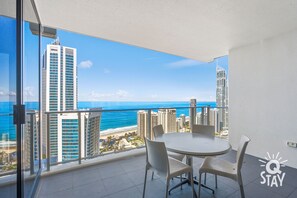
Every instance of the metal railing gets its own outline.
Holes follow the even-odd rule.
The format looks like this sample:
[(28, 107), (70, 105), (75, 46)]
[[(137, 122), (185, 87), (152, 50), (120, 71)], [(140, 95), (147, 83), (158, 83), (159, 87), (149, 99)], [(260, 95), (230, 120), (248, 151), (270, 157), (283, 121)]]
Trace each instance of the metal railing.
[[(142, 108), (120, 109), (102, 109), (98, 110), (86, 109), (79, 110), (63, 111), (55, 111), (45, 112), (47, 123), (47, 144), (46, 146), (47, 150), (46, 154), (47, 162), (47, 169), (49, 172), (52, 165), (64, 164), (65, 163), (78, 161), (78, 164), (82, 164), (82, 160), (85, 160), (94, 158), (112, 153), (130, 150), (130, 149), (119, 150), (115, 150), (110, 152), (104, 153), (100, 153), (90, 156), (85, 155), (83, 158), (82, 153), (82, 130), (81, 123), (82, 125), (81, 114), (84, 113), (98, 113), (115, 112), (113, 113), (122, 112), (130, 112), (145, 111), (147, 112), (146, 123), (146, 133), (144, 136), (151, 139), (154, 136), (151, 134), (152, 128), (152, 124), (151, 120), (152, 116), (152, 112), (161, 110), (172, 109), (178, 110), (185, 109), (189, 109), (189, 113), (187, 117), (189, 117), (189, 127), (191, 130), (192, 125), (196, 123), (196, 116), (195, 112), (201, 112), (202, 116), (200, 118), (200, 122), (209, 126), (210, 122), (210, 108), (223, 109), (228, 107), (222, 107), (200, 106), (195, 107), (166, 107)], [(51, 162), (51, 149), (50, 145), (51, 145), (50, 129), (49, 122), (50, 124), (51, 115), (57, 114), (77, 114), (78, 122), (78, 155), (77, 159), (73, 159), (64, 161)], [(144, 146), (140, 146), (140, 148), (142, 147)]]
[[(31, 112), (27, 112), (27, 116), (26, 124), (30, 124), (30, 127), (24, 127), (29, 138), (27, 139), (28, 143), (27, 151), (28, 161), (27, 167), (23, 168), (32, 175), (35, 171), (34, 155), (35, 150), (38, 149), (40, 153), (39, 148), (36, 148), (34, 144), (35, 140), (34, 137), (34, 133), (46, 135), (46, 145), (44, 145), (46, 150), (44, 159), (39, 159), (49, 172), (52, 166), (73, 162), (78, 162), (79, 165), (85, 160), (96, 158), (101, 156), (119, 152), (126, 151), (137, 148), (143, 148), (145, 144), (136, 144), (137, 146), (128, 148), (118, 149), (116, 145), (110, 149), (108, 148), (107, 152), (101, 152), (101, 148), (98, 146), (99, 152), (88, 155), (86, 152), (82, 156), (82, 149), (89, 145), (82, 145), (83, 139), (82, 123), (83, 125), (82, 115), (86, 113), (101, 113), (102, 117), (105, 113), (115, 113), (132, 112), (135, 117), (138, 111), (144, 111), (146, 114), (146, 128), (144, 136), (150, 139), (153, 138), (152, 130), (153, 118), (152, 116), (161, 110), (165, 110), (172, 109), (176, 110), (176, 119), (181, 111), (188, 113), (183, 113), (187, 118), (186, 123), (184, 126), (183, 132), (188, 131), (192, 128), (192, 125), (196, 123), (196, 121), (210, 126), (210, 112), (212, 108), (221, 109), (227, 109), (227, 107), (196, 106), (197, 107), (171, 107), (164, 107), (142, 108), (116, 109), (85, 109), (69, 111), (58, 111), (44, 112), (45, 117), (44, 117), (46, 125), (45, 130), (47, 130), (42, 132), (42, 127), (32, 127), (37, 123), (34, 123), (35, 115), (39, 114), (39, 111)], [(53, 115), (64, 115), (67, 114), (75, 114), (77, 119), (77, 139), (75, 139), (78, 151), (76, 159), (58, 160), (57, 156), (52, 156), (51, 147), (51, 130), (50, 123)], [(0, 176), (15, 174), (15, 170), (6, 171), (0, 172)], [(138, 129), (132, 129), (136, 132), (135, 136), (131, 135), (132, 138), (139, 137)], [(201, 112), (200, 120), (197, 120), (197, 112)], [(109, 137), (115, 137), (116, 132)], [(100, 128), (99, 129), (100, 137), (102, 134)], [(106, 139), (108, 139), (109, 135), (105, 134)], [(127, 119), (126, 117), (122, 117), (119, 119)], [(52, 157), (56, 157), (56, 160), (52, 160)], [(134, 117), (133, 119), (137, 122), (137, 118)], [(100, 121), (102, 125), (102, 118), (101, 116)], [(101, 140), (101, 136), (98, 142), (98, 144)], [(43, 123), (39, 122), (39, 126)], [(106, 147), (109, 147), (108, 143)]]

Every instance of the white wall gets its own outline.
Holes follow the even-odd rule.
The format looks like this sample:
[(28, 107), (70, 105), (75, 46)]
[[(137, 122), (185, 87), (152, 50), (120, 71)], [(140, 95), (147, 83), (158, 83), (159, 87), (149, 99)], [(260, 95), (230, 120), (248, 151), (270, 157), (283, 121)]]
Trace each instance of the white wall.
[(242, 134), (246, 134), (252, 140), (248, 146), (247, 153), (263, 158), (267, 155), (266, 152), (273, 153), (279, 152), (283, 160), (288, 159), (287, 165), (297, 168), (297, 148), (291, 148), (286, 145), (287, 140), (289, 140), (297, 142), (297, 30), (284, 34), (262, 41), (258, 43), (230, 50), (229, 55), (229, 103), (230, 141), (233, 147), (237, 149), (237, 144)]

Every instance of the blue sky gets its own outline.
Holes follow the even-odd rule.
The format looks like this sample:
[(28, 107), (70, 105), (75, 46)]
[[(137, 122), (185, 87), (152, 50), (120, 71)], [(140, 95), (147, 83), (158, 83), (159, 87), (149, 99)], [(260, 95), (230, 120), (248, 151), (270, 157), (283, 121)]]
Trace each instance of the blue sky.
[[(78, 88), (79, 101), (186, 101), (193, 97), (197, 98), (200, 101), (215, 101), (216, 79), (216, 61), (222, 67), (228, 70), (228, 57), (219, 58), (215, 61), (210, 63), (205, 63), (150, 50), (100, 39), (59, 30), (58, 35), (62, 45), (77, 48), (78, 78)], [(37, 66), (38, 50), (37, 46), (38, 41), (36, 36), (31, 35), (28, 25), (25, 26), (24, 83), (24, 94), (25, 100), (30, 101), (37, 100), (38, 86), (38, 64)], [(54, 40), (45, 38), (41, 40), (43, 49)], [(4, 89), (7, 82), (1, 82), (0, 93), (6, 94), (10, 91)], [(4, 63), (0, 62), (1, 72), (5, 67)], [(6, 33), (0, 29), (0, 34)]]

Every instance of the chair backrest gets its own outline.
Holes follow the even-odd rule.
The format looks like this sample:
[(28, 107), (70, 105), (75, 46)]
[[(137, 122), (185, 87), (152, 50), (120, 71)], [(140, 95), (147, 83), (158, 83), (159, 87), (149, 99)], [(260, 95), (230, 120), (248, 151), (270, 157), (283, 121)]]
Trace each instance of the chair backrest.
[(244, 155), (248, 144), (250, 141), (250, 140), (247, 136), (243, 135), (241, 138), (240, 142), (238, 146), (237, 154), (236, 158), (237, 168), (238, 173), (241, 169), (243, 162)]
[(192, 129), (192, 133), (199, 133), (210, 137), (214, 137), (215, 135), (215, 126), (207, 125), (196, 125), (194, 124)]
[(146, 145), (147, 163), (155, 170), (157, 171), (158, 175), (165, 177), (168, 176), (169, 172), (169, 163), (167, 151), (164, 142), (153, 141), (146, 138), (145, 137)]
[(157, 137), (163, 136), (162, 135), (164, 134), (163, 126), (161, 125), (157, 125), (153, 127), (153, 131), (155, 139)]

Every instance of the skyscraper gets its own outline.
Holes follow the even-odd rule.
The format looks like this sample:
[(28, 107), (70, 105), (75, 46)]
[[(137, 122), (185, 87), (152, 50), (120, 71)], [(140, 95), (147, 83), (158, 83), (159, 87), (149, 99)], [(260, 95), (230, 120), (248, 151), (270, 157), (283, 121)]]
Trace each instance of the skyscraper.
[(33, 164), (36, 159), (37, 161), (39, 157), (38, 156), (39, 151), (38, 147), (39, 121), (39, 116), (38, 111), (32, 110), (27, 110), (26, 113), (26, 120), (24, 134), (24, 160), (23, 158), (24, 163), (24, 167), (29, 168), (30, 166), (31, 161), (31, 157), (33, 158), (32, 160)]
[(142, 110), (137, 112), (137, 132), (138, 136), (142, 137), (143, 138), (145, 137), (147, 129), (146, 130), (147, 126), (147, 112)]
[[(137, 132), (140, 137), (147, 137), (148, 133), (147, 132), (147, 118), (148, 114), (147, 111), (144, 111), (142, 110), (137, 112)], [(154, 126), (158, 125), (158, 114), (155, 112), (151, 112), (151, 137), (149, 138), (153, 138), (153, 132), (152, 130)]]
[(218, 107), (222, 107), (224, 108), (219, 108), (218, 113), (218, 120), (220, 124), (220, 125), (219, 129), (222, 130), (223, 128), (228, 126), (227, 120), (228, 121), (226, 108), (228, 104), (228, 85), (227, 81), (226, 72), (224, 68), (217, 66), (216, 71), (217, 86), (216, 91), (216, 103)]
[(164, 125), (163, 126), (164, 130), (165, 133), (170, 132), (175, 132), (177, 131), (176, 126), (176, 109), (159, 109), (158, 114), (158, 124)]
[(100, 110), (103, 108), (92, 108), (91, 110), (90, 108), (90, 113), (84, 118), (85, 122), (85, 129), (84, 127), (85, 136), (84, 134), (85, 140), (85, 150), (86, 154), (85, 155), (89, 157), (89, 156), (93, 156), (99, 154), (99, 149), (100, 129), (100, 124), (102, 112), (91, 112), (95, 110)]
[(190, 107), (193, 107), (191, 108), (190, 109), (189, 111), (190, 119), (189, 125), (191, 128), (194, 123), (195, 125), (195, 117), (197, 113), (196, 106), (196, 99), (192, 99), (194, 98), (190, 99)]
[[(58, 39), (53, 43), (48, 45), (44, 54), (44, 58), (42, 90), (42, 112), (57, 111), (73, 110), (77, 109), (77, 57), (75, 48), (66, 47), (60, 45), (60, 41)], [(51, 114), (50, 117), (49, 127), (50, 131), (50, 153), (52, 157), (58, 157), (58, 130), (57, 132), (58, 114)], [(46, 133), (47, 125), (44, 113), (43, 115), (42, 124), (43, 133), (42, 136), (42, 153), (45, 154), (46, 136), (45, 131)]]

